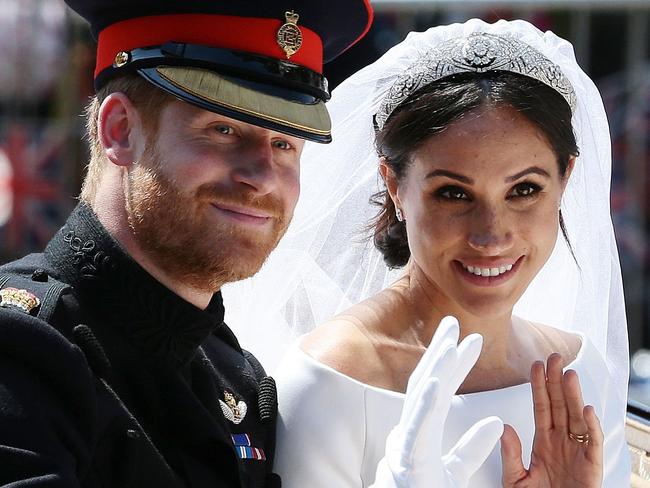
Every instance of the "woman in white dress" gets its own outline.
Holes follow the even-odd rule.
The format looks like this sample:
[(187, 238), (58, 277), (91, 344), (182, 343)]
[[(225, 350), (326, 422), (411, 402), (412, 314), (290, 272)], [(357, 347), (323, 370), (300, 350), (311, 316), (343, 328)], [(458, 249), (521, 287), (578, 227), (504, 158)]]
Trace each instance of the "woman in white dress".
[[(344, 310), (294, 344), (276, 372), (280, 411), (276, 465), (286, 487), (348, 487), (385, 486), (386, 469), (398, 481), (400, 469), (418, 471), (418, 463), (390, 463), (391, 430), (403, 423), (414, 372), (444, 315), (453, 315), (459, 319), (461, 338), (477, 332), (483, 336), (483, 349), (468, 377), (455, 378), (461, 388), (444, 407), (445, 376), (431, 403), (438, 409), (439, 444), (431, 453), (438, 470), (453, 471), (449, 457), (440, 465), (439, 453), (449, 452), (460, 437), (488, 415), (498, 416), (507, 425), (499, 447), (488, 439), (485, 464), (470, 467), (457, 486), (600, 486), (600, 447), (604, 450), (602, 487), (628, 487), (630, 472), (624, 430), (627, 364), (626, 335), (619, 267), (608, 207), (610, 161), (608, 128), (600, 97), (591, 80), (578, 68), (570, 44), (521, 21), (487, 24), (476, 20), (415, 34), (336, 88), (331, 103), (335, 142), (326, 149), (306, 150), (303, 159), (303, 198), (284, 243), (257, 282), (272, 279), (274, 301), (284, 292), (283, 309), (266, 308), (269, 317), (282, 318), (284, 331), (294, 332), (335, 309)], [(381, 209), (372, 226), (375, 245), (386, 265), (371, 248), (349, 238), (369, 214), (362, 202), (371, 195)], [(460, 442), (472, 445), (495, 434), (489, 430)], [(378, 166), (385, 189), (376, 194), (373, 176)], [(458, 351), (456, 369), (467, 368), (468, 356)], [(594, 412), (601, 420), (605, 444), (600, 446)], [(285, 260), (291, 255), (298, 271), (292, 273)], [(270, 334), (282, 334), (282, 328), (270, 327)], [(411, 461), (429, 459), (421, 452)]]

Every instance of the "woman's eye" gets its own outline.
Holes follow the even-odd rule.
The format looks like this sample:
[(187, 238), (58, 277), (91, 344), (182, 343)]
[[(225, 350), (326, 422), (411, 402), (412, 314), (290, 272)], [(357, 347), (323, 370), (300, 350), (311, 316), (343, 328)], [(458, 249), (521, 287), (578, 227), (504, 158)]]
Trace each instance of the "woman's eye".
[(541, 190), (541, 186), (531, 183), (520, 183), (513, 188), (508, 196), (511, 197), (530, 197), (535, 195)]
[(467, 193), (462, 189), (458, 187), (448, 186), (449, 187), (444, 187), (438, 190), (436, 193), (437, 196), (443, 199), (452, 200), (465, 200), (469, 199)]

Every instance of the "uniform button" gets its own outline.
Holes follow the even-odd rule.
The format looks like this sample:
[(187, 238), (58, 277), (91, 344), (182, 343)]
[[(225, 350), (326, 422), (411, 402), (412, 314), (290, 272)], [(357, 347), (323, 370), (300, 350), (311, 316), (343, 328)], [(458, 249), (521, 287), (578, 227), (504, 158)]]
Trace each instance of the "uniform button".
[(38, 282), (47, 282), (48, 280), (48, 275), (46, 271), (42, 269), (37, 269), (33, 272), (32, 276), (32, 280)]
[(128, 429), (126, 432), (127, 436), (128, 437), (132, 439), (136, 439), (140, 438), (140, 433), (136, 430), (132, 429)]

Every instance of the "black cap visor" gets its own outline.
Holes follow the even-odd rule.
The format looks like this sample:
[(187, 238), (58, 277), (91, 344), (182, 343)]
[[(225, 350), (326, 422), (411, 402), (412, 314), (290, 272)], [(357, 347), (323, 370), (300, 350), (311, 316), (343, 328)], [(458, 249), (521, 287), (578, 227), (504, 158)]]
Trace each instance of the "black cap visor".
[(132, 50), (121, 58), (126, 61), (105, 70), (96, 78), (96, 84), (101, 85), (109, 78), (123, 72), (135, 71), (153, 84), (180, 99), (210, 111), (265, 128), (312, 141), (324, 143), (331, 142), (331, 122), (324, 103), (329, 97), (326, 80), (322, 75), (306, 68), (282, 60), (222, 49), (171, 42), (159, 47)]

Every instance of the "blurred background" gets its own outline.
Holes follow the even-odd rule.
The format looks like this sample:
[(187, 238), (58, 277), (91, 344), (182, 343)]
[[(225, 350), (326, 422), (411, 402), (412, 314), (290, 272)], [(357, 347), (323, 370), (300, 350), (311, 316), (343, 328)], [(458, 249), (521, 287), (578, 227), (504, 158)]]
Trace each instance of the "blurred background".
[[(609, 118), (613, 145), (612, 211), (624, 276), (632, 365), (630, 397), (650, 406), (650, 350), (650, 309), (650, 263), (648, 247), (650, 231), (650, 102), (650, 0), (371, 0), (376, 12), (375, 22), (368, 36), (337, 60), (324, 68), (332, 88), (359, 68), (373, 61), (413, 30), (423, 30), (431, 26), (464, 21), (475, 16), (488, 21), (519, 18), (526, 19), (542, 30), (550, 29), (573, 43), (578, 61), (600, 89)], [(75, 205), (87, 157), (82, 110), (93, 92), (92, 79), (95, 46), (86, 25), (66, 8), (62, 0), (0, 0), (0, 66), (5, 66), (0, 71), (0, 263), (30, 252), (41, 250)]]

